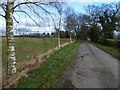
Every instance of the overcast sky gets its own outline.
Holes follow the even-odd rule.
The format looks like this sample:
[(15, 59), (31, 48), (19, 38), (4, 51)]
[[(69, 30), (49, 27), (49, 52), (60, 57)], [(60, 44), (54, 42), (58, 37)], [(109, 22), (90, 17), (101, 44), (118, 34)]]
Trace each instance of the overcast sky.
[[(43, 19), (41, 19), (32, 12), (31, 13), (30, 9), (26, 9), (28, 8), (24, 6), (23, 9), (27, 10), (30, 15), (32, 15), (32, 16), (37, 23), (39, 23), (41, 27), (37, 27), (39, 26), (35, 24), (35, 22), (32, 22), (34, 21), (30, 19), (27, 15), (20, 13), (14, 13), (14, 15), (16, 18), (20, 23), (18, 25), (14, 20), (14, 27), (19, 28), (25, 28), (32, 31), (38, 31), (42, 33), (43, 32), (47, 32), (45, 33), (49, 32), (53, 32), (54, 30), (53, 23), (49, 16), (45, 14), (44, 13), (43, 11), (39, 10), (37, 8), (33, 8), (38, 11), (36, 12), (39, 12), (40, 16), (45, 18)], [(92, 4), (96, 5), (100, 5), (104, 3), (119, 2), (119, 0), (69, 0), (69, 1), (67, 0), (67, 1), (67, 5), (71, 7), (77, 12), (86, 13), (85, 8), (87, 5)], [(4, 18), (0, 17), (0, 29), (4, 29), (5, 27), (5, 22)], [(58, 11), (56, 11), (47, 7), (47, 9), (52, 11), (52, 12), (54, 11), (54, 13)], [(58, 16), (54, 16), (56, 22), (58, 22)], [(0, 7), (0, 13), (4, 14), (1, 9)], [(4, 1), (6, 0), (0, 0), (0, 3)], [(22, 1), (24, 0), (17, 0), (17, 2)], [(66, 0), (62, 0), (62, 1), (66, 1)]]

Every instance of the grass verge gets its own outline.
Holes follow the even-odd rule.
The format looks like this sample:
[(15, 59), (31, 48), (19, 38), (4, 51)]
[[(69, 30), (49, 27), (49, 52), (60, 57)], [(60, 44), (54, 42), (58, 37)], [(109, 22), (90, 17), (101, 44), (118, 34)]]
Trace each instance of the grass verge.
[(75, 50), (76, 52), (76, 47), (77, 47), (79, 43), (74, 43), (70, 44), (62, 48), (58, 51), (53, 52), (53, 54), (48, 58), (46, 60), (37, 71), (34, 75), (29, 78), (23, 76), (19, 81), (18, 85), (14, 87), (17, 88), (53, 88), (57, 87), (57, 85), (60, 80), (61, 75), (62, 75), (66, 68), (71, 62), (71, 60), (74, 56)]
[(120, 60), (120, 51), (116, 48), (111, 47), (100, 44), (92, 42), (90, 43), (97, 47), (112, 55), (114, 57)]

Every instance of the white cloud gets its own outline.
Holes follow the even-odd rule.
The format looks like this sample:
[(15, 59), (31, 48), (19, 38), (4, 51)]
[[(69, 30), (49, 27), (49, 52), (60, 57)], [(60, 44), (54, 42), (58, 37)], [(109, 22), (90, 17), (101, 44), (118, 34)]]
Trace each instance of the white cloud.
[(21, 33), (23, 30), (27, 30), (29, 32), (35, 33), (36, 32), (43, 33), (44, 32), (48, 33), (49, 32), (54, 32), (54, 30), (55, 32), (54, 27), (50, 26), (52, 27), (43, 27), (33, 26), (35, 27), (31, 26), (30, 26), (21, 25), (14, 27), (15, 28), (15, 32), (18, 33), (20, 32), (16, 30), (20, 29)]
[[(37, 18), (33, 18), (33, 20), (31, 18), (21, 19), (19, 20), (20, 24), (26, 24), (27, 23), (27, 24), (32, 24), (32, 25), (35, 24), (35, 22), (38, 23), (41, 22), (42, 20)], [(36, 21), (34, 22), (34, 21)]]
[(42, 28), (36, 27), (32, 27), (32, 31), (38, 32), (36, 31), (43, 32), (51, 32), (56, 31), (52, 28), (54, 27), (40, 27)]
[[(53, 27), (54, 26), (54, 22), (56, 26), (58, 25), (59, 22), (59, 17), (58, 16), (53, 16), (54, 19), (54, 21), (53, 20), (49, 15), (46, 15), (46, 16), (42, 16), (43, 19), (40, 19), (40, 18), (35, 18), (33, 17), (34, 21), (31, 18), (27, 18), (26, 19), (24, 18), (22, 19), (21, 17), (19, 21), (20, 23), (19, 23), (20, 25), (26, 25), (27, 23), (28, 25), (37, 26), (39, 25), (40, 27), (48, 27), (48, 26), (52, 26)], [(17, 23), (14, 21), (15, 23)], [(36, 21), (34, 22), (34, 21)], [(62, 21), (63, 22), (63, 21)], [(37, 24), (36, 24), (37, 23)]]
[[(44, 16), (45, 20), (44, 18), (43, 20), (38, 18), (33, 18), (40, 26), (41, 27), (37, 26), (37, 24), (30, 18), (25, 18), (27, 19), (23, 18), (24, 19), (20, 18), (19, 21), (21, 23), (16, 23), (14, 20), (14, 33), (15, 35), (20, 33), (16, 30), (21, 29), (21, 32), (23, 30), (27, 30), (33, 32), (37, 32), (41, 33), (46, 32), (46, 33), (50, 32), (50, 33), (55, 31), (54, 28), (54, 23), (50, 16)], [(1, 23), (0, 21), (0, 29), (2, 29), (2, 26), (5, 30), (5, 19), (3, 24), (2, 20), (3, 22), (3, 19), (0, 19)], [(57, 16), (53, 16), (54, 20), (55, 20), (55, 24), (58, 24), (58, 17)], [(4, 28), (3, 26), (4, 23)]]

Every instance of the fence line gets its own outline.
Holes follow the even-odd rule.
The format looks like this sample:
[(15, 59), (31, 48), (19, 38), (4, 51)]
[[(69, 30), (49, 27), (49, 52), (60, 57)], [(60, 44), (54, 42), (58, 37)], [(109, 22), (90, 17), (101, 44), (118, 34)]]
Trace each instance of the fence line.
[[(18, 72), (17, 75), (12, 77), (6, 81), (3, 85), (4, 89), (5, 88), (11, 87), (10, 86), (15, 84), (19, 79), (21, 76), (25, 76), (28, 77), (28, 75), (27, 75), (29, 71), (34, 70), (39, 67), (40, 67), (40, 66), (45, 60), (45, 58), (50, 56), (53, 51), (60, 50), (58, 49), (60, 48), (56, 47), (52, 49), (47, 51), (46, 53), (39, 55), (38, 55), (36, 59), (34, 59), (30, 62), (28, 62), (26, 66), (27, 68), (25, 68), (22, 72)], [(69, 44), (71, 42), (69, 42), (62, 44), (61, 47), (63, 47)], [(74, 42), (73, 40), (72, 43)], [(29, 67), (27, 67), (28, 65)], [(32, 68), (31, 69), (31, 67), (32, 67)], [(11, 81), (12, 81), (12, 82), (11, 83)]]

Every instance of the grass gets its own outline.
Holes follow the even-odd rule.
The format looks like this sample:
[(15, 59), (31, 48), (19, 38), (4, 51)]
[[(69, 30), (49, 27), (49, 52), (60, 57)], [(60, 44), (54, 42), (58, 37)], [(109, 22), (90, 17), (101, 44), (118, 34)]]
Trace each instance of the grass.
[(61, 75), (62, 75), (66, 68), (71, 62), (71, 60), (74, 56), (76, 54), (74, 54), (79, 43), (73, 43), (71, 44), (70, 44), (62, 48), (58, 51), (53, 52), (53, 54), (48, 58), (46, 60), (42, 65), (37, 71), (34, 75), (29, 78), (23, 77), (25, 76), (21, 77), (21, 78), (18, 85), (14, 87), (17, 88), (53, 88), (57, 87), (57, 85), (60, 80)]
[(116, 48), (111, 47), (100, 44), (92, 42), (91, 42), (93, 45), (101, 49), (110, 54), (114, 57), (118, 59), (120, 59), (120, 51)]
[[(38, 54), (42, 54), (46, 52), (50, 49), (57, 47), (58, 43), (57, 45), (57, 38), (36, 38), (20, 37), (15, 37), (15, 46), (16, 50), (15, 53), (16, 51), (17, 62), (24, 62), (29, 61), (31, 57), (37, 56)], [(2, 58), (4, 69), (7, 63), (7, 48), (6, 39), (4, 36), (2, 39)], [(68, 42), (68, 39), (61, 39), (61, 44)]]

